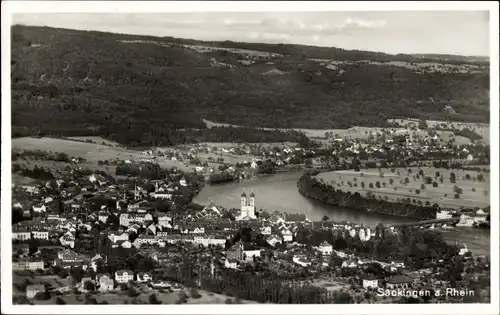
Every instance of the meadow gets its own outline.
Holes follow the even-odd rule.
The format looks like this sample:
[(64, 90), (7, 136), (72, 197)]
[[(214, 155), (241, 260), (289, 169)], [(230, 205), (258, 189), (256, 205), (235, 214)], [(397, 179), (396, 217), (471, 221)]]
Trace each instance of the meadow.
[[(489, 193), (489, 187), (490, 177), (489, 173), (483, 172), (460, 170), (453, 170), (429, 167), (414, 168), (376, 169), (363, 170), (359, 172), (349, 171), (336, 171), (321, 173), (315, 176), (320, 182), (331, 185), (340, 190), (353, 193), (358, 192), (363, 196), (372, 196), (394, 202), (399, 202), (410, 197), (413, 203), (420, 203), (430, 205), (438, 204), (440, 207), (458, 209), (462, 208), (485, 207), (490, 204)], [(450, 182), (450, 174), (455, 173), (455, 183)], [(455, 187), (462, 190), (457, 199)], [(477, 181), (478, 176), (483, 177), (485, 181)], [(431, 178), (431, 184), (426, 182), (427, 177)], [(418, 175), (422, 171), (424, 176)]]
[[(96, 166), (98, 161), (111, 160), (124, 160), (128, 159), (135, 160), (139, 160), (147, 156), (141, 155), (141, 151), (128, 149), (120, 146), (113, 146), (83, 142), (66, 139), (60, 139), (44, 137), (40, 138), (23, 137), (21, 138), (12, 139), (12, 150), (37, 150), (67, 153), (70, 157), (82, 157), (86, 159), (86, 164)], [(192, 170), (192, 167), (188, 167), (181, 163), (176, 161), (172, 161), (168, 159), (158, 159), (159, 165), (164, 168), (169, 168), (176, 167), (182, 170)], [(62, 164), (54, 162), (51, 164)], [(37, 164), (43, 161), (36, 161)]]

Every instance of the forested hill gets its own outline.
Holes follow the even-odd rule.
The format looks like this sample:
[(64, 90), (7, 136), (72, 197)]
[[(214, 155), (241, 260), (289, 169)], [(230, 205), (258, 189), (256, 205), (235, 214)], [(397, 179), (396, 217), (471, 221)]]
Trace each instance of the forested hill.
[[(225, 42), (206, 45), (197, 41), (37, 27), (13, 26), (12, 31), (12, 125), (19, 130), (61, 134), (83, 134), (92, 131), (111, 138), (126, 134), (139, 142), (168, 136), (173, 144), (186, 135), (171, 132), (180, 128), (206, 128), (201, 119), (248, 126), (298, 128), (346, 128), (354, 125), (371, 126), (384, 126), (388, 117), (410, 117), (487, 122), (489, 115), (489, 68), (479, 64), (467, 65), (460, 62), (445, 66), (433, 64), (430, 60), (409, 56), (408, 63), (401, 62), (402, 55), (396, 55), (340, 50), (335, 53), (328, 53), (328, 48), (290, 45), (251, 44)], [(457, 112), (449, 117), (444, 109), (447, 104)], [(259, 48), (261, 52), (237, 50)], [(261, 53), (264, 48), (276, 55)]]

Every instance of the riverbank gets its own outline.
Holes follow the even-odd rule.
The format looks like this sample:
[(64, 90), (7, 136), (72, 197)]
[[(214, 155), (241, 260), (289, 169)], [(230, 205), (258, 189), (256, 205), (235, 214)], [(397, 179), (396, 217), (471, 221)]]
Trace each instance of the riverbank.
[(335, 189), (330, 185), (322, 183), (309, 175), (305, 174), (298, 179), (297, 186), (300, 194), (307, 197), (329, 204), (343, 207), (354, 210), (372, 212), (421, 220), (436, 219), (436, 207), (421, 206), (410, 204), (390, 202), (389, 201), (373, 198), (366, 198), (362, 196), (357, 192), (353, 193), (340, 191)]

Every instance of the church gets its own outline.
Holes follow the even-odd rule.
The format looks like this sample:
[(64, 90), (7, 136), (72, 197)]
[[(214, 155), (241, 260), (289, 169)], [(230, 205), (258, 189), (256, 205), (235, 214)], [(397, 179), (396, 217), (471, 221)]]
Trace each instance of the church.
[(235, 218), (237, 221), (246, 220), (256, 219), (255, 210), (255, 192), (254, 194), (253, 190), (248, 199), (246, 193), (242, 190), (241, 197), (241, 212), (239, 216)]

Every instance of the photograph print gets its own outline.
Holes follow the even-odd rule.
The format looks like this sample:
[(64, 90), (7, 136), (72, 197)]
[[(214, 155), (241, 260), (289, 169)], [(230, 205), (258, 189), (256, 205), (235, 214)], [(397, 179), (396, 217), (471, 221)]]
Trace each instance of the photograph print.
[[(283, 304), (353, 304), (366, 314), (396, 304), (444, 304), (457, 314), (469, 310), (498, 312), (498, 200), (498, 167), (498, 115), (498, 106), (489, 98), (492, 75), (498, 87), (498, 52), (492, 56), (490, 34), (491, 5), (464, 10), (393, 10), (368, 6), (366, 11), (339, 9), (330, 4), (311, 12), (306, 3), (274, 3), (279, 9), (223, 10), (224, 3), (213, 2), (216, 9), (193, 11), (193, 4), (186, 3), (184, 12), (155, 11), (151, 2), (151, 12), (91, 12), (69, 1), (66, 13), (11, 12), (8, 28), (10, 33), (9, 69), (9, 99), (3, 100), (2, 115), (10, 136), (1, 143), (11, 150), (10, 165), (2, 165), (2, 181), (7, 181), (2, 199), (2, 248), (2, 280), (2, 303), (9, 311), (21, 306), (26, 314), (38, 308), (57, 313), (62, 305), (73, 305), (71, 312), (91, 313), (110, 305), (128, 305), (122, 312), (150, 305), (171, 305), (162, 312), (218, 303), (222, 315), (226, 304), (248, 304), (241, 309), (266, 311)], [(495, 117), (490, 130), (490, 101)], [(497, 68), (489, 71), (494, 56)]]

